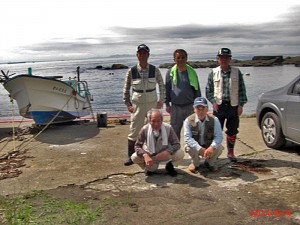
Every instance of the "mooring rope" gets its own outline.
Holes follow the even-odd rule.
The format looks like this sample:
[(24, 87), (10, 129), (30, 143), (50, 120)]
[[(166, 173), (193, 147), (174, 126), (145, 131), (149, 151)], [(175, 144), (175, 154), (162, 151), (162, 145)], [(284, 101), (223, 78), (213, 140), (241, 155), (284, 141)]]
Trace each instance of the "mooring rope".
[[(76, 92), (74, 93), (72, 92), (69, 99), (67, 101), (64, 105), (56, 114), (46, 125), (45, 127), (35, 135), (30, 138), (25, 145), (25, 141), (24, 141), (17, 146), (16, 145), (15, 131), (14, 120), (15, 116), (13, 104), (13, 100), (10, 96), (11, 99), (10, 100), (12, 104), (12, 120), (13, 138), (13, 150), (9, 151), (8, 152), (9, 155), (12, 152), (16, 152), (16, 148), (18, 148), (18, 151), (20, 151), (26, 148), (32, 141), (32, 140), (36, 138), (48, 128), (50, 124), (54, 121), (63, 110), (75, 94), (75, 103), (74, 103), (75, 105), (78, 100), (76, 96)], [(90, 108), (93, 120), (94, 121), (95, 121), (95, 117), (93, 111), (89, 97), (89, 96), (86, 95), (87, 100)], [(79, 117), (79, 112), (78, 107), (74, 107), (76, 108), (78, 117)], [(0, 151), (8, 144), (9, 140), (7, 140), (7, 142)], [(19, 128), (24, 118), (22, 118), (22, 120), (19, 124), (18, 128)], [(91, 94), (89, 93), (88, 93), (89, 95)]]
[[(15, 146), (15, 140), (13, 140), (14, 144), (14, 149), (10, 151), (8, 151), (8, 154), (12, 152), (15, 152), (17, 147), (19, 152), (20, 151), (26, 148), (32, 141), (32, 140), (36, 138), (49, 127), (49, 126), (57, 117), (62, 111), (69, 102), (73, 96), (74, 95), (70, 95), (70, 97), (63, 107), (62, 107), (50, 121), (50, 122), (47, 123), (45, 127), (34, 136), (33, 136), (27, 141), (25, 145), (24, 144), (25, 142), (20, 143), (18, 146)], [(12, 123), (14, 123), (13, 121)]]
[(15, 143), (15, 131), (14, 124), (14, 120), (15, 116), (14, 118), (14, 112), (13, 99), (10, 94), (10, 100), (12, 108), (12, 123), (13, 137), (13, 142), (14, 152), (15, 150), (15, 146), (16, 148)]

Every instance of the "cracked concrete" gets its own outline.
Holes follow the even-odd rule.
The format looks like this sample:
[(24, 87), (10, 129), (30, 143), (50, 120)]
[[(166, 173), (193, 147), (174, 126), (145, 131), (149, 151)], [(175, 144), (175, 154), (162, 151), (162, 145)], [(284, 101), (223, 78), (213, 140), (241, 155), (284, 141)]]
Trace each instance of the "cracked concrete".
[[(28, 143), (22, 150), (26, 157), (24, 166), (20, 168), (22, 173), (16, 177), (0, 180), (0, 195), (27, 193), (33, 190), (47, 190), (56, 193), (60, 190), (64, 195), (68, 196), (68, 190), (77, 188), (84, 193), (100, 193), (115, 196), (119, 196), (125, 193), (130, 193), (135, 201), (128, 207), (141, 210), (143, 204), (138, 200), (140, 195), (151, 197), (150, 193), (158, 198), (163, 198), (162, 195), (169, 196), (167, 201), (174, 201), (169, 204), (179, 204), (178, 209), (186, 209), (188, 203), (198, 205), (197, 201), (206, 202), (217, 205), (222, 212), (226, 214), (222, 220), (226, 224), (246, 224), (250, 223), (265, 224), (294, 224), (300, 221), (300, 210), (299, 206), (300, 198), (300, 148), (290, 144), (281, 150), (268, 149), (262, 140), (255, 118), (241, 118), (240, 131), (236, 145), (236, 154), (238, 158), (238, 163), (232, 165), (226, 157), (226, 151), (223, 152), (218, 163), (221, 171), (213, 173), (204, 170), (196, 174), (190, 173), (187, 169), (190, 163), (190, 159), (187, 155), (177, 169), (179, 175), (174, 178), (165, 174), (164, 165), (160, 166), (159, 174), (147, 178), (137, 165), (126, 167), (122, 165), (126, 157), (127, 136), (129, 129), (128, 124), (122, 125), (115, 123), (109, 123), (108, 127), (98, 128), (95, 122), (85, 123), (76, 123), (64, 126), (52, 126), (37, 137), (30, 135), (24, 136)], [(249, 211), (259, 209), (292, 210), (292, 218), (251, 218)], [(23, 141), (10, 142), (0, 142), (0, 156), (13, 149)], [(1, 138), (8, 138), (9, 124), (0, 124), (0, 132)], [(230, 217), (236, 217), (236, 223), (230, 223)], [(204, 220), (204, 224), (214, 224), (212, 220)], [(212, 208), (206, 205), (207, 210), (213, 212)], [(28, 122), (22, 126), (28, 126)], [(173, 220), (171, 224), (177, 224)]]

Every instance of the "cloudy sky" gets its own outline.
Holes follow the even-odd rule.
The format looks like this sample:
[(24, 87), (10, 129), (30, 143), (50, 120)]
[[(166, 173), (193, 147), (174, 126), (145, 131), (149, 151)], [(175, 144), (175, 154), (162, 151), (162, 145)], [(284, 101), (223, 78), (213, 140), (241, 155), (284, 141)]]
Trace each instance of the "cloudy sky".
[(299, 0), (270, 1), (256, 0), (249, 1), (233, 0), (199, 1), (195, 0), (153, 0), (149, 1), (137, 0), (1, 0), (0, 5), (1, 10), (0, 17), (1, 28), (0, 43), (0, 62), (35, 60), (74, 59), (88, 58), (118, 54), (134, 54), (138, 44), (143, 43), (149, 45), (152, 54), (171, 54), (177, 48), (185, 48), (191, 55), (203, 57), (214, 55), (220, 47), (228, 47), (232, 49), (234, 55), (300, 55), (300, 5)]

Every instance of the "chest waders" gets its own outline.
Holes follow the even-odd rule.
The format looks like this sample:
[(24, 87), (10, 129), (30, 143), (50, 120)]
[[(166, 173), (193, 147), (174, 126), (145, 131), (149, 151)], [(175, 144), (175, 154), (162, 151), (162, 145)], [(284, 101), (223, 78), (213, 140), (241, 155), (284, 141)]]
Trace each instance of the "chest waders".
[[(128, 158), (124, 163), (125, 166), (129, 166), (133, 164), (133, 163), (131, 159), (131, 155), (135, 152), (134, 148), (135, 144), (135, 141), (128, 139)], [(141, 77), (138, 71), (137, 66), (135, 66), (131, 68), (132, 78), (132, 80), (141, 79)], [(155, 66), (149, 64), (149, 69), (148, 78), (155, 78)], [(154, 90), (146, 90), (146, 92), (149, 92)], [(140, 91), (138, 90), (132, 90), (138, 92)]]

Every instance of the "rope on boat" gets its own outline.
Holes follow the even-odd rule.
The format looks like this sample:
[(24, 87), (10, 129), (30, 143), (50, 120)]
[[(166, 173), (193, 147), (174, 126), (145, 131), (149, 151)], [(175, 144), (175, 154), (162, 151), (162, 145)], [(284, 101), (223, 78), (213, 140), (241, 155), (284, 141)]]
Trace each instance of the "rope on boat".
[(75, 97), (74, 103), (74, 107), (77, 111), (79, 117), (78, 108), (79, 110), (79, 102), (77, 98), (76, 97), (76, 93), (74, 93)]
[[(21, 150), (26, 148), (32, 141), (32, 140), (36, 138), (49, 127), (49, 126), (56, 118), (62, 111), (69, 102), (73, 96), (71, 95), (67, 102), (65, 104), (60, 111), (57, 112), (57, 113), (50, 121), (45, 127), (34, 136), (31, 137), (25, 145), (23, 144), (26, 142), (23, 142), (17, 146), (15, 147), (13, 151), (9, 151), (8, 153), (14, 152), (17, 150), (15, 150), (16, 148), (17, 147), (20, 152)], [(14, 142), (14, 146), (15, 144), (15, 140), (13, 140)]]
[[(20, 126), (24, 119), (24, 118), (23, 116), (21, 121), (20, 121), (18, 126), (17, 129), (15, 129), (14, 123), (15, 119), (14, 120), (15, 116), (15, 113), (13, 101), (13, 99), (10, 95), (10, 101), (12, 104), (11, 103), (12, 117), (12, 131), (13, 129), (12, 133), (13, 137), (12, 137), (14, 149), (13, 152), (17, 151), (16, 150), (16, 147), (15, 142), (16, 138), (15, 136), (16, 130), (17, 130), (21, 127)], [(0, 150), (0, 152), (4, 149), (10, 140), (8, 139), (7, 139), (5, 144), (4, 145)]]
[(15, 143), (15, 135), (14, 120), (14, 108), (13, 103), (13, 99), (10, 95), (10, 100), (12, 108), (12, 117), (13, 121), (12, 124), (13, 136), (13, 140), (14, 152), (15, 150), (15, 146), (16, 148)]
[[(15, 135), (14, 118), (14, 113), (13, 100), (11, 96), (10, 99), (10, 100), (12, 104), (12, 120), (13, 138), (13, 144), (14, 148), (12, 151), (8, 151), (8, 155), (9, 154), (12, 152), (16, 152), (16, 148), (18, 148), (18, 151), (22, 151), (21, 150), (26, 148), (32, 141), (32, 140), (36, 138), (49, 127), (49, 126), (58, 116), (66, 106), (72, 98), (74, 94), (75, 96), (75, 105), (76, 103), (76, 99), (78, 102), (78, 99), (76, 97), (76, 93), (72, 93), (70, 96), (70, 97), (63, 107), (62, 107), (60, 111), (58, 111), (54, 117), (50, 120), (45, 127), (34, 136), (31, 137), (25, 145), (22, 145), (26, 142), (23, 142), (17, 146), (16, 145)], [(91, 112), (94, 123), (95, 122), (95, 118), (90, 101), (89, 96), (86, 96)], [(7, 142), (0, 151), (8, 144), (9, 140), (7, 140)], [(21, 121), (19, 124), (18, 129), (23, 121), (23, 117)], [(79, 118), (79, 113), (78, 108), (74, 107), (77, 109), (78, 116)], [(30, 107), (29, 105), (28, 109)], [(89, 92), (88, 94), (90, 94)], [(79, 103), (78, 104), (79, 106)], [(24, 148), (21, 148), (22, 147)]]

